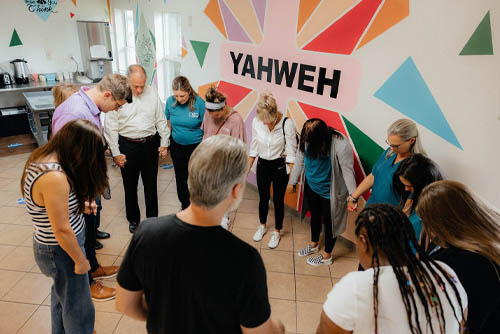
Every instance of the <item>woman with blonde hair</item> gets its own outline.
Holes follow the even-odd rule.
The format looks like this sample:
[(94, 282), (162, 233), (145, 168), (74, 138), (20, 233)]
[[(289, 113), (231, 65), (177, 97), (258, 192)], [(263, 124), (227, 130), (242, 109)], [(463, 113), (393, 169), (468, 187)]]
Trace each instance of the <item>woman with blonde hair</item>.
[(274, 97), (269, 93), (265, 93), (260, 96), (257, 106), (256, 116), (252, 122), (252, 138), (249, 155), (249, 170), (258, 156), (257, 167), (257, 183), (259, 194), (259, 216), (260, 224), (252, 239), (257, 242), (261, 241), (267, 230), (266, 224), (268, 215), (271, 183), (273, 188), (273, 200), (275, 211), (275, 230), (272, 234), (268, 244), (268, 248), (275, 248), (279, 245), (284, 216), (284, 200), (288, 179), (288, 171), (293, 168), (297, 146), (296, 129), (292, 121), (279, 112)]
[(500, 328), (500, 212), (486, 204), (469, 190), (466, 186), (458, 182), (448, 180), (432, 183), (423, 189), (416, 210), (422, 220), (423, 230), (440, 248), (431, 254), (434, 259), (444, 262), (454, 270), (464, 287), (469, 299), (469, 314), (467, 322), (469, 333), (477, 334), (496, 333)]
[(201, 127), (205, 112), (205, 102), (197, 94), (192, 87), (188, 79), (183, 76), (177, 76), (172, 83), (173, 95), (168, 98), (166, 102), (165, 112), (168, 123), (171, 130), (170, 151), (174, 167), (178, 199), (181, 203), (182, 209), (186, 209), (190, 204), (188, 187), (187, 183), (188, 175), (188, 164), (191, 154), (202, 140), (203, 136), (203, 131)]
[[(52, 90), (54, 102), (54, 110), (68, 98), (79, 90), (77, 86), (70, 83), (62, 83), (53, 87)], [(52, 136), (52, 112), (50, 112), (50, 122), (48, 127), (47, 140), (49, 140)]]
[(54, 101), (55, 109), (68, 98), (73, 94), (77, 92), (79, 89), (77, 86), (70, 83), (62, 83), (53, 87), (52, 90)]
[(358, 198), (371, 189), (371, 194), (366, 204), (367, 205), (375, 203), (387, 203), (397, 206), (399, 203), (399, 199), (393, 188), (393, 175), (401, 162), (414, 153), (420, 153), (425, 155), (419, 136), (418, 128), (414, 122), (408, 119), (399, 119), (391, 124), (388, 129), (386, 142), (389, 146), (379, 158), (373, 167), (372, 172), (363, 180), (352, 194), (348, 198), (348, 207), (349, 211), (355, 211), (357, 207)]

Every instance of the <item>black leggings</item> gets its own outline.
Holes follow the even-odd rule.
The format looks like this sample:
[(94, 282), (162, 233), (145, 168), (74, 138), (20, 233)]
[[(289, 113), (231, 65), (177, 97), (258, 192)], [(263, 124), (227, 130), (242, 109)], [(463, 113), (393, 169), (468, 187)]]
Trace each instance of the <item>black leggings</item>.
[(316, 243), (318, 242), (322, 228), (323, 224), (325, 228), (324, 234), (325, 236), (325, 253), (332, 253), (337, 238), (333, 238), (333, 234), (331, 214), (330, 199), (323, 198), (312, 190), (309, 186), (306, 179), (304, 190), (304, 194), (308, 202), (311, 214), (311, 240)]
[(194, 144), (190, 145), (181, 145), (174, 141), (172, 137), (170, 139), (170, 151), (174, 168), (178, 198), (181, 203), (181, 206), (183, 210), (187, 208), (190, 203), (189, 196), (189, 192), (187, 183), (188, 177), (188, 163), (192, 153), (199, 144), (199, 143)]
[(257, 183), (259, 195), (259, 217), (261, 224), (265, 224), (267, 221), (267, 217), (269, 208), (270, 190), (271, 182), (273, 187), (273, 200), (275, 212), (275, 226), (276, 230), (281, 230), (283, 226), (284, 212), (284, 198), (288, 180), (288, 176), (286, 172), (286, 166), (284, 158), (280, 158), (273, 160), (267, 160), (259, 158), (257, 162)]

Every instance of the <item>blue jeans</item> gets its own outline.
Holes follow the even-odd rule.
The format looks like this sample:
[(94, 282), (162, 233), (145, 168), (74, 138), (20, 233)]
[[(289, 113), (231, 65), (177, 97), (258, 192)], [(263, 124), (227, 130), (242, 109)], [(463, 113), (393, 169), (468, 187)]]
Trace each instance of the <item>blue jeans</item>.
[[(94, 306), (91, 299), (90, 288), (87, 274), (79, 275), (74, 273), (74, 263), (70, 256), (58, 245), (51, 246), (47, 245), (43, 245), (35, 241), (33, 244), (35, 260), (43, 274), (53, 279), (53, 284), (51, 290), (51, 312), (52, 334), (93, 334), (95, 315)], [(80, 247), (84, 252), (85, 231), (81, 231), (77, 236)]]

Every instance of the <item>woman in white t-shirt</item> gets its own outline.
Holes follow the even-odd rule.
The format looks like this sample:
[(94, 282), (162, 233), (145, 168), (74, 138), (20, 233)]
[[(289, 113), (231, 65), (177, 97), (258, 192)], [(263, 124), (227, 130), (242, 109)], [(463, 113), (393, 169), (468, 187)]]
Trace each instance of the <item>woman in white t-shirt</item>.
[[(406, 215), (399, 209), (387, 204), (375, 204), (367, 207), (361, 212), (356, 221), (357, 247), (360, 263), (367, 270), (350, 273), (342, 278), (330, 292), (324, 305), (317, 333), (367, 333), (371, 334), (436, 333), (462, 333), (467, 313), (467, 296), (454, 271), (444, 263), (432, 260), (418, 244), (411, 224)], [(411, 246), (418, 251), (415, 256)]]

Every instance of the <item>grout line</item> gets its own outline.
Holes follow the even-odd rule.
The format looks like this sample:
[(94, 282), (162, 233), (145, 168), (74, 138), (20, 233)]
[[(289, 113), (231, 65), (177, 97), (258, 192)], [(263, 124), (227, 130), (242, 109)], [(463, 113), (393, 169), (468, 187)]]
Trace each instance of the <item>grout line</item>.
[[(38, 304), (38, 306), (32, 313), (28, 318), (20, 327), (16, 332), (17, 333), (19, 333), (29, 321), (38, 310), (40, 308), (41, 304)], [(24, 303), (22, 304), (27, 304), (25, 303)], [(34, 305), (36, 305), (35, 303)]]

